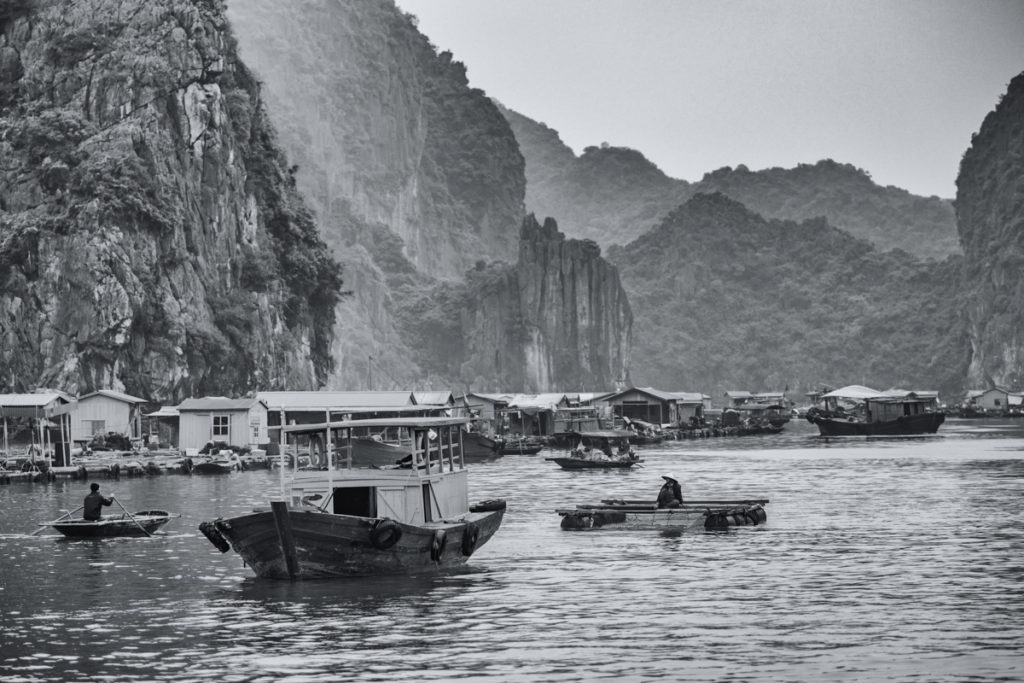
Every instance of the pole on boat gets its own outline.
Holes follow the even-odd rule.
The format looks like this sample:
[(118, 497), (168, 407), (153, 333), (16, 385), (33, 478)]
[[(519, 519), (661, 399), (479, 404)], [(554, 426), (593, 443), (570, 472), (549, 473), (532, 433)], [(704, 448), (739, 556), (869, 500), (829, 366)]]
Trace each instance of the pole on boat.
[(325, 442), (327, 469), (328, 467), (328, 491), (332, 496), (334, 491), (333, 482), (333, 446), (331, 436), (332, 431), (330, 426), (331, 418), (330, 408), (325, 410), (326, 431)]
[(285, 464), (287, 437), (284, 427), (286, 418), (283, 406), (279, 412), (279, 478), (281, 498), (284, 499), (285, 495)]
[(152, 534), (135, 519), (128, 510), (124, 508), (123, 504), (113, 496), (110, 498), (115, 501), (123, 511), (148, 537), (152, 537)]
[(30, 533), (29, 536), (35, 536), (41, 533), (47, 529), (52, 525), (60, 522), (65, 519), (70, 519), (71, 515), (83, 509), (85, 506), (81, 506), (72, 511), (63, 511), (65, 513), (52, 522), (40, 525), (40, 528)]

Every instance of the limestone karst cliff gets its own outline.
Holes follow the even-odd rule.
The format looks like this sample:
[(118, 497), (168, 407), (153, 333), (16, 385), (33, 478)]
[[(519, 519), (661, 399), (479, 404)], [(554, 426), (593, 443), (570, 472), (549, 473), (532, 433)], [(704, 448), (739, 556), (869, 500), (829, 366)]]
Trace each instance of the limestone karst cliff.
[(475, 390), (496, 391), (512, 385), (528, 392), (550, 391), (558, 387), (571, 387), (584, 391), (599, 391), (613, 388), (617, 380), (628, 381), (633, 316), (616, 268), (602, 258), (599, 247), (592, 241), (566, 239), (550, 217), (541, 226), (531, 214), (523, 220), (517, 265), (488, 273), (481, 269), (469, 275), (469, 291), (461, 320), (465, 332), (466, 361), (461, 373)]
[(228, 7), (244, 56), (265, 83), (264, 93), (290, 157), (298, 163), (297, 182), (314, 207), (325, 239), (352, 275), (352, 297), (340, 305), (333, 351), (337, 363), (329, 384), (334, 387), (364, 388), (373, 376), (378, 386), (408, 386), (426, 382), (430, 371), (410, 360), (418, 355), (410, 346), (419, 331), (395, 320), (396, 295), (393, 279), (406, 280), (410, 265), (419, 290), (436, 280), (460, 281), (477, 260), (515, 259), (525, 183), (522, 158), (508, 125), (484, 92), (468, 86), (465, 67), (446, 52), (439, 53), (417, 29), (415, 19), (401, 12), (391, 0), (316, 0), (288, 4), (273, 0), (239, 0)]
[(173, 0), (12, 1), (0, 13), (0, 323), (0, 386), (15, 391), (48, 385), (72, 392), (115, 387), (155, 401), (173, 402), (187, 395), (237, 395), (255, 388), (313, 388), (322, 383), (333, 368), (329, 352), (341, 277), (303, 204), (261, 102), (259, 86), (239, 59), (220, 2)]
[(968, 382), (974, 388), (1002, 386), (1014, 389), (1024, 388), (1024, 72), (1013, 78), (997, 106), (985, 119), (962, 159), (957, 184), (956, 210), (959, 234), (964, 251), (963, 286), (967, 332), (971, 349)]

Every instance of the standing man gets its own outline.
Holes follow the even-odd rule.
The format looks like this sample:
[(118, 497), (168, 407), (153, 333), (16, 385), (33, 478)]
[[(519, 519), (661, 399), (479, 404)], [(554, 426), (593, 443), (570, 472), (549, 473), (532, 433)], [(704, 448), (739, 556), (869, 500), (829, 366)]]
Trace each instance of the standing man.
[(109, 506), (113, 503), (113, 498), (106, 498), (99, 493), (100, 486), (97, 482), (90, 485), (91, 492), (85, 497), (83, 507), (83, 516), (85, 520), (92, 521), (99, 521), (102, 517), (101, 506)]

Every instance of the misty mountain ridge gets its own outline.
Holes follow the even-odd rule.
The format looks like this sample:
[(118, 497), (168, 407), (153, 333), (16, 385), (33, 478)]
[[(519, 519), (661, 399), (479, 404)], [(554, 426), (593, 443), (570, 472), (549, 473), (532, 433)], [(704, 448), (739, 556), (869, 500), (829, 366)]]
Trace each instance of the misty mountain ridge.
[(572, 236), (592, 239), (602, 245), (625, 244), (656, 225), (666, 214), (697, 193), (722, 192), (766, 217), (800, 221), (823, 215), (832, 224), (883, 249), (899, 248), (921, 257), (939, 260), (960, 252), (952, 201), (936, 197), (923, 198), (893, 186), (876, 185), (866, 171), (828, 159), (787, 169), (775, 167), (753, 172), (743, 165), (710, 171), (696, 184), (668, 177), (637, 150), (606, 145), (588, 146), (578, 158), (561, 140), (556, 131), (502, 105), (498, 106), (514, 130), (526, 163), (527, 184), (526, 204), (529, 211), (558, 217), (562, 229)]

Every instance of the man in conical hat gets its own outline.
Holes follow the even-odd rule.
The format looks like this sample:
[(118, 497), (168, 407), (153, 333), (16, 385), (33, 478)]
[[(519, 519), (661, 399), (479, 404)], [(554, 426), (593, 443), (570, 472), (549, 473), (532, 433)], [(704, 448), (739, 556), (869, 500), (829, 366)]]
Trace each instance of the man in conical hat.
[(661, 476), (665, 481), (658, 494), (657, 503), (658, 508), (676, 508), (682, 505), (682, 497), (681, 488), (677, 476), (673, 473)]

